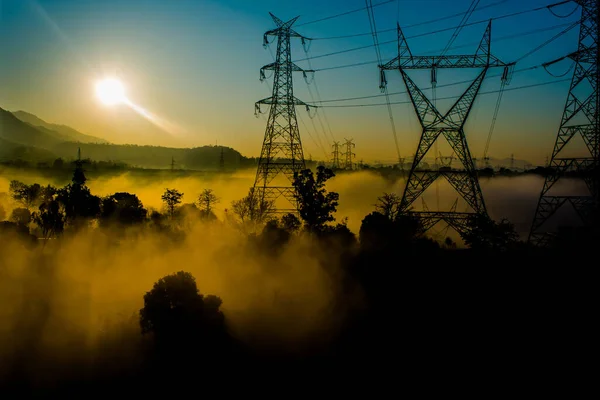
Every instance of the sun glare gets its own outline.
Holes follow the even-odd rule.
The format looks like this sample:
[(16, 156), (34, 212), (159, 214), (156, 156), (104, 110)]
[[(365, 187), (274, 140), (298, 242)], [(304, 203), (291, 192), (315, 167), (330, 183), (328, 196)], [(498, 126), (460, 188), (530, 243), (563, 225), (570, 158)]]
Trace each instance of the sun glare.
[(101, 81), (97, 83), (96, 88), (96, 93), (101, 102), (107, 105), (114, 105), (126, 102), (125, 92), (124, 88), (122, 84), (118, 79), (109, 78)]

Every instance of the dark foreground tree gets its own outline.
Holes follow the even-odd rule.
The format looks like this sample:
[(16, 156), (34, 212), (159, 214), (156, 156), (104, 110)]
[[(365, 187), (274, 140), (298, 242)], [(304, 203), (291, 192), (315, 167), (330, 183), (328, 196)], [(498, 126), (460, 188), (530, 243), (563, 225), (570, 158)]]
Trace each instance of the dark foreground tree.
[(103, 224), (117, 223), (128, 226), (142, 223), (146, 220), (147, 212), (142, 203), (136, 195), (124, 192), (118, 192), (102, 199), (102, 205), (101, 220)]
[(12, 198), (16, 201), (21, 203), (25, 208), (29, 209), (35, 205), (39, 198), (42, 193), (42, 189), (40, 185), (36, 183), (28, 185), (16, 180), (12, 180), (9, 185), (9, 192)]
[(378, 197), (378, 201), (375, 207), (376, 211), (385, 216), (392, 221), (396, 219), (399, 214), (400, 210), (400, 205), (402, 200), (401, 196), (394, 193), (383, 193), (383, 196)]
[(195, 279), (190, 272), (179, 271), (179, 272), (163, 277), (156, 282), (151, 290), (144, 295), (144, 306), (140, 311), (140, 326), (143, 334), (152, 333), (157, 341), (164, 345), (176, 341), (182, 342), (192, 339), (196, 341), (221, 335), (224, 328), (224, 315), (219, 309), (222, 303), (221, 299), (215, 296), (205, 296), (199, 293)]
[(181, 203), (184, 194), (176, 189), (169, 189), (167, 188), (164, 193), (161, 197), (162, 201), (164, 202), (170, 216), (173, 217), (175, 212), (177, 205)]
[(65, 219), (65, 215), (58, 201), (54, 200), (50, 200), (41, 204), (39, 207), (39, 211), (33, 213), (33, 220), (38, 226), (42, 232), (43, 238), (46, 239), (56, 236), (62, 233), (64, 229)]
[(214, 193), (213, 189), (204, 189), (198, 198), (198, 207), (201, 213), (202, 218), (209, 219), (215, 219), (216, 217), (214, 213), (214, 207), (220, 200)]
[(274, 202), (261, 199), (256, 195), (254, 195), (254, 192), (251, 188), (248, 195), (241, 199), (231, 202), (231, 209), (233, 214), (237, 219), (240, 224), (245, 228), (248, 224), (252, 228), (263, 224), (269, 220), (270, 214), (274, 207)]
[(11, 215), (10, 220), (21, 226), (27, 226), (31, 221), (31, 215), (30, 211), (26, 208), (17, 208), (12, 211)]
[(468, 221), (469, 229), (463, 238), (466, 244), (471, 248), (475, 250), (500, 251), (506, 251), (515, 247), (519, 241), (519, 237), (514, 228), (513, 224), (503, 218), (499, 223), (486, 216), (482, 216), (476, 215)]
[(326, 181), (335, 176), (332, 170), (318, 165), (316, 178), (310, 169), (303, 170), (295, 176), (293, 184), (296, 190), (295, 197), (299, 207), (300, 215), (308, 231), (313, 232), (323, 231), (327, 223), (335, 221), (334, 213), (336, 212), (339, 198), (339, 194), (335, 192), (327, 192), (325, 185)]
[(98, 196), (92, 195), (89, 188), (85, 185), (73, 184), (69, 184), (63, 188), (59, 189), (57, 194), (56, 199), (64, 208), (67, 222), (72, 223), (78, 220), (83, 221), (96, 218), (100, 214), (101, 208), (101, 200)]
[(377, 251), (385, 251), (394, 248), (402, 248), (413, 247), (416, 242), (424, 240), (423, 233), (423, 228), (419, 219), (411, 215), (397, 214), (394, 219), (390, 219), (389, 216), (376, 211), (368, 215), (363, 219), (359, 233), (359, 239), (361, 246), (364, 250)]

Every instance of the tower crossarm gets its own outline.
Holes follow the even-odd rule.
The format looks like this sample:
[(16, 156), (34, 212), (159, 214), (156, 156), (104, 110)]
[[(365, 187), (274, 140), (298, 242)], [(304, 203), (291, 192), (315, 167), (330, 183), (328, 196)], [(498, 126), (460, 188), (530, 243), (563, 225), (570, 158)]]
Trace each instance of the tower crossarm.
[(472, 68), (495, 67), (505, 67), (509, 65), (503, 62), (496, 57), (490, 54), (489, 63), (486, 54), (478, 55), (457, 55), (435, 56), (399, 56), (380, 66), (382, 70), (412, 69), (451, 68)]
[(490, 48), (491, 44), (491, 21), (490, 21), (479, 45), (477, 50), (474, 54), (466, 55), (439, 55), (423, 56), (413, 55), (408, 46), (407, 41), (399, 25), (397, 26), (398, 40), (398, 56), (385, 64), (380, 65), (381, 70), (411, 69), (468, 68), (501, 67), (508, 67), (510, 64), (505, 63), (495, 56), (491, 54)]
[(310, 39), (302, 35), (291, 29), (292, 25), (296, 22), (299, 16), (296, 17), (286, 22), (283, 21), (271, 13), (269, 13), (271, 17), (277, 26), (277, 28), (268, 31), (264, 33), (264, 43), (268, 45), (268, 36), (278, 36), (283, 32), (290, 37), (302, 38), (303, 40)]
[(258, 101), (255, 103), (257, 107), (262, 104), (269, 105), (278, 104), (276, 105), (297, 106), (304, 106), (308, 108), (312, 107), (316, 107), (316, 106), (308, 104), (299, 99), (295, 97), (289, 98), (285, 98), (277, 97), (279, 98), (270, 97)]
[(261, 68), (261, 76), (264, 80), (264, 71), (267, 70), (284, 69), (289, 70), (293, 72), (303, 72), (304, 74), (309, 73), (314, 73), (314, 70), (305, 70), (298, 66), (294, 63), (290, 61), (286, 61), (279, 63), (275, 62), (266, 65)]

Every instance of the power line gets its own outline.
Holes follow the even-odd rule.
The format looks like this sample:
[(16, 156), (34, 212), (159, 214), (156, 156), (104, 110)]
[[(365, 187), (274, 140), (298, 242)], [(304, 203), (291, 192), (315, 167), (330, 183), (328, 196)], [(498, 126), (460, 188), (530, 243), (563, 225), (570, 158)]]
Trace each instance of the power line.
[[(539, 11), (547, 9), (551, 12), (551, 8), (571, 2), (571, 0), (554, 3), (546, 6), (542, 6), (530, 9), (512, 13), (497, 17), (491, 19), (501, 19), (509, 17), (521, 15), (527, 13)], [(461, 12), (434, 19), (408, 25), (403, 26), (404, 29), (407, 29), (420, 26), (427, 25), (455, 18), (464, 15), (464, 12)], [(368, 32), (363, 33), (353, 34), (325, 37), (318, 37), (312, 38), (309, 40), (327, 40), (351, 38), (372, 35)], [(509, 0), (503, 0), (501, 1), (484, 6), (478, 8), (475, 12), (481, 11), (485, 9), (497, 6), (507, 2)], [(383, 30), (379, 30), (379, 33), (392, 32), (396, 32), (396, 27)], [(479, 23), (487, 22), (490, 20), (487, 19)], [(571, 14), (564, 16), (560, 16), (563, 18), (570, 16)], [(447, 30), (455, 29), (457, 27), (452, 27)], [(468, 24), (464, 26), (469, 26), (472, 24)]]
[[(323, 112), (323, 119), (324, 119), (331, 137), (331, 140), (336, 141), (328, 119), (326, 113)], [(316, 79), (315, 74), (313, 71), (313, 78), (312, 83), (314, 83), (317, 99), (320, 103), (321, 97), (318, 85)], [(310, 58), (309, 49), (304, 48), (306, 54), (308, 58), (308, 63), (310, 70), (313, 70), (312, 65)], [(306, 85), (307, 83), (307, 88), (311, 97), (314, 100), (313, 94), (310, 88), (310, 85), (307, 79), (305, 79)], [(323, 124), (317, 110), (316, 115), (319, 120), (319, 122), (323, 125)], [(323, 130), (325, 133), (326, 140), (328, 140), (327, 137), (325, 127), (323, 126)]]
[(576, 21), (565, 29), (554, 36), (523, 55), (516, 60), (515, 63), (520, 61), (538, 51), (552, 42), (569, 31), (574, 28), (574, 27), (579, 25), (579, 21)]
[(468, 9), (465, 13), (461, 21), (453, 33), (449, 41), (445, 47), (440, 55), (444, 56), (448, 50), (452, 45), (458, 36), (460, 32), (464, 27), (468, 20), (479, 4), (480, 0), (472, 0), (472, 1)]
[[(362, 100), (372, 98), (384, 97), (386, 94), (379, 94), (381, 95), (376, 95), (360, 96), (348, 98), (321, 100), (320, 103), (326, 103), (347, 101), (358, 100)], [(541, 67), (545, 67), (548, 63), (544, 63), (528, 67), (512, 71), (512, 74), (516, 74), (519, 73), (533, 70)], [(440, 88), (454, 86), (462, 84), (471, 83), (473, 80), (465, 80), (444, 84), (438, 85), (435, 87)], [(408, 92), (405, 90), (403, 91), (389, 93), (389, 95), (398, 95), (405, 94)], [(488, 78), (501, 77), (502, 73), (500, 74), (493, 74), (487, 75)], [(422, 90), (427, 90), (431, 89), (431, 87), (427, 87)]]
[[(373, 36), (373, 40), (375, 47), (379, 66), (382, 64), (382, 58), (379, 46), (377, 32), (376, 23), (372, 4), (371, 0), (365, 0), (367, 5), (370, 6), (367, 10), (368, 15), (371, 29)], [(387, 107), (388, 113), (398, 157), (399, 163), (401, 159), (401, 156), (393, 114), (387, 86), (384, 86), (383, 88), (386, 100)]]
[[(540, 28), (533, 30), (521, 33), (515, 34), (494, 38), (494, 43), (501, 41), (517, 38), (543, 32), (565, 27), (571, 25), (571, 23), (563, 23), (544, 28)], [(376, 60), (371, 60), (373, 61), (368, 61), (334, 66), (317, 69), (313, 69), (317, 72), (361, 66), (371, 64), (375, 64), (379, 62)], [(453, 46), (448, 50), (452, 50), (461, 48), (468, 47), (479, 44), (479, 42), (472, 42), (470, 43), (463, 44), (461, 45)], [(442, 49), (437, 50), (429, 51), (424, 54), (434, 53), (439, 53)], [(414, 38), (410, 36), (406, 38), (408, 39)]]
[[(546, 82), (509, 88), (510, 89), (504, 89), (504, 92), (510, 91), (517, 90), (527, 89), (541, 86), (553, 84), (570, 81), (572, 79), (568, 78), (559, 80)], [(322, 106), (320, 107), (335, 108), (341, 108), (364, 107), (387, 106), (387, 103), (375, 103), (373, 104), (367, 104), (345, 105), (338, 105)], [(479, 95), (484, 95), (498, 93), (501, 91), (499, 90), (493, 90), (495, 91), (480, 92)], [(449, 97), (438, 98), (438, 100), (447, 100), (456, 99), (461, 96), (447, 96)], [(403, 101), (399, 102), (395, 102), (389, 103), (393, 105), (407, 104), (411, 104), (411, 101)]]
[[(464, 27), (477, 25), (490, 22), (490, 20), (499, 20), (542, 10), (569, 2), (569, 1), (565, 1), (546, 6), (534, 8), (530, 9), (503, 15), (489, 19), (481, 20), (464, 24)], [(326, 57), (369, 48), (375, 46), (372, 44), (346, 49), (314, 56), (312, 56), (312, 59)], [(454, 26), (455, 27), (444, 28), (419, 34), (408, 36), (405, 38), (410, 39), (427, 36), (456, 29), (458, 27)], [(397, 43), (397, 39), (381, 42), (378, 45)], [(294, 60), (295, 63), (308, 60), (306, 58)], [(389, 30), (378, 31), (381, 32), (391, 31)], [(396, 31), (396, 28), (392, 29)]]
[[(306, 25), (324, 21), (355, 13), (363, 11), (367, 9), (367, 7), (363, 7), (359, 9), (356, 9), (341, 13), (326, 17), (296, 25), (298, 27)], [(383, 2), (373, 5), (373, 7), (376, 7), (381, 6), (395, 1), (397, 0), (388, 0)]]

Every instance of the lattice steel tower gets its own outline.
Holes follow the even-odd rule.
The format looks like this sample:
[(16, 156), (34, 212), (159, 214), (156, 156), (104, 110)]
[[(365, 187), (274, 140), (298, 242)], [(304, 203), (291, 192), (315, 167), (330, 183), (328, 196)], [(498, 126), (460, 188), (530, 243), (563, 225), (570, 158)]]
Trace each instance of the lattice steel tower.
[(264, 46), (268, 45), (268, 36), (275, 36), (277, 40), (277, 52), (275, 62), (262, 67), (260, 71), (261, 80), (265, 79), (265, 70), (274, 70), (274, 77), (272, 97), (258, 101), (255, 105), (256, 111), (260, 112), (260, 104), (270, 105), (270, 111), (253, 189), (253, 195), (258, 197), (259, 201), (265, 200), (274, 202), (281, 197), (287, 199), (290, 208), (277, 207), (276, 212), (286, 213), (290, 212), (297, 213), (297, 204), (294, 198), (295, 190), (292, 185), (294, 174), (305, 168), (305, 163), (296, 114), (295, 106), (302, 105), (308, 108), (307, 104), (296, 98), (293, 93), (292, 72), (315, 72), (311, 70), (303, 70), (291, 61), (291, 53), (290, 38), (299, 38), (304, 42), (306, 38), (291, 29), (298, 17), (294, 18), (288, 22), (284, 22), (270, 13), (277, 27), (264, 33)]
[(343, 154), (343, 155), (345, 159), (344, 168), (348, 170), (352, 170), (353, 168), (353, 160), (355, 156), (355, 153), (351, 149), (355, 148), (355, 144), (352, 139), (345, 139), (345, 142), (346, 150)]
[[(467, 223), (470, 216), (479, 215), (489, 219), (472, 157), (468, 147), (464, 131), (464, 126), (489, 67), (506, 67), (503, 79), (507, 79), (509, 65), (504, 63), (491, 54), (491, 20), (475, 54), (467, 55), (417, 56), (412, 54), (400, 26), (398, 24), (398, 56), (384, 65), (380, 65), (382, 90), (387, 83), (385, 75), (385, 70), (399, 70), (422, 128), (422, 133), (407, 180), (401, 204), (401, 212), (419, 217), (426, 231), (442, 220), (462, 235), (469, 229)], [(441, 113), (407, 74), (407, 70), (430, 69), (432, 86), (437, 82), (437, 68), (482, 68), (481, 72), (445, 114)], [(472, 209), (467, 212), (456, 212), (456, 202), (450, 211), (414, 211), (411, 206), (440, 175), (444, 177)], [(463, 169), (453, 169), (446, 167), (433, 169), (421, 168), (421, 163), (440, 135), (447, 140)]]
[(340, 143), (337, 141), (335, 141), (332, 146), (333, 150), (332, 154), (333, 156), (332, 169), (336, 169), (340, 168), (340, 151), (339, 146), (340, 148)]
[[(547, 246), (555, 234), (545, 229), (544, 225), (556, 212), (560, 207), (567, 203), (571, 204), (584, 225), (590, 226), (598, 222), (599, 192), (599, 152), (600, 138), (598, 120), (600, 112), (598, 64), (599, 60), (598, 44), (599, 38), (598, 33), (599, 13), (598, 0), (575, 0), (582, 7), (578, 50), (567, 56), (575, 62), (574, 72), (554, 147), (548, 166), (549, 170), (542, 189), (529, 236), (529, 242), (538, 246)], [(558, 181), (568, 175), (583, 179), (589, 192), (587, 195), (553, 195), (551, 190)], [(581, 135), (585, 144), (585, 157), (570, 158), (562, 157), (566, 147), (576, 135)]]

